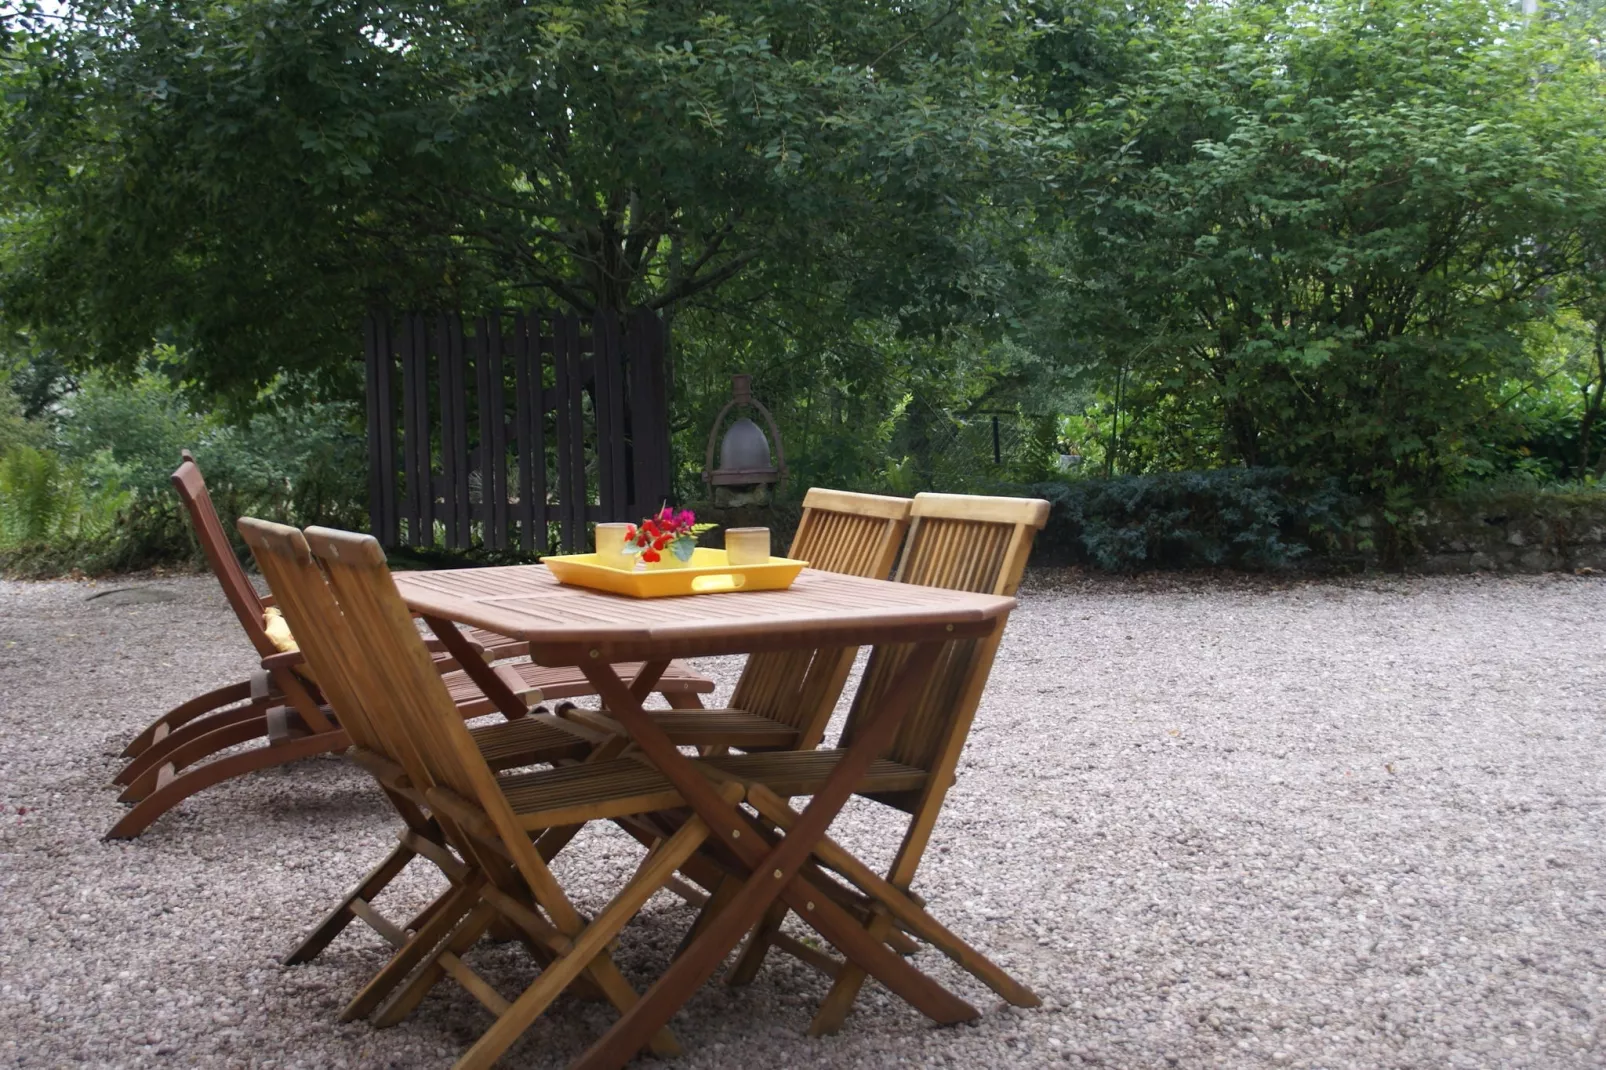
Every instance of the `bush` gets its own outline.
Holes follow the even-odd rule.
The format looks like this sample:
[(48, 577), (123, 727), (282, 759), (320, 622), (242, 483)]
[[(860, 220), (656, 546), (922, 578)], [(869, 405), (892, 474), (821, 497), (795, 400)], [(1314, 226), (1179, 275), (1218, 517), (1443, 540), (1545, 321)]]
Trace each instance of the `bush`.
[(53, 423), (58, 452), (7, 452), (18, 456), (8, 506), (14, 530), (30, 532), (1, 546), (8, 570), (43, 576), (75, 568), (94, 573), (199, 559), (198, 546), (169, 479), (184, 449), (191, 449), (204, 470), (215, 505), (232, 537), (232, 519), (245, 513), (285, 522), (363, 528), (366, 524), (366, 455), (360, 406), (315, 402), (279, 407), (235, 426), (190, 410), (181, 394), (160, 374), (146, 374), (129, 383), (91, 375), (56, 407)]
[(126, 503), (127, 495), (114, 483), (92, 491), (87, 488), (81, 468), (64, 464), (56, 454), (26, 446), (13, 446), (0, 457), (0, 549), (10, 550), (48, 544), (92, 542), (105, 536), (110, 530), (120, 508)]
[(1308, 481), (1285, 469), (1224, 469), (1048, 483), (1022, 488), (1021, 493), (1047, 498), (1053, 506), (1048, 524), (1036, 542), (1038, 563), (1083, 564), (1114, 572), (1223, 566), (1259, 570), (1285, 568), (1314, 551), (1325, 555), (1348, 548), (1350, 519), (1359, 506), (1341, 490), (1336, 480)]

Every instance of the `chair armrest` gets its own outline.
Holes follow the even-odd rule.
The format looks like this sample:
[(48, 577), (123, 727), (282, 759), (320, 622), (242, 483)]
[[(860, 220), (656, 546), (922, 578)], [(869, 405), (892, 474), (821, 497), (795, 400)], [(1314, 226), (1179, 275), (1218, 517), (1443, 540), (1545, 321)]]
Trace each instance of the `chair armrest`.
[(261, 659), (261, 668), (266, 671), (273, 672), (292, 669), (304, 663), (305, 659), (303, 654), (299, 650), (277, 653)]

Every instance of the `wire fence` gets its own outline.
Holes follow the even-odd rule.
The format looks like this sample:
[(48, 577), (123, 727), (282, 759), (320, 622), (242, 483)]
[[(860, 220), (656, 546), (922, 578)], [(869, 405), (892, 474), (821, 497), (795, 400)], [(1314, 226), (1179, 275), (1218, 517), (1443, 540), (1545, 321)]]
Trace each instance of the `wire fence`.
[(889, 479), (897, 489), (908, 491), (986, 492), (1006, 485), (1039, 481), (1065, 466), (1055, 435), (1055, 416), (1007, 409), (955, 413), (918, 400), (910, 402), (892, 437)]

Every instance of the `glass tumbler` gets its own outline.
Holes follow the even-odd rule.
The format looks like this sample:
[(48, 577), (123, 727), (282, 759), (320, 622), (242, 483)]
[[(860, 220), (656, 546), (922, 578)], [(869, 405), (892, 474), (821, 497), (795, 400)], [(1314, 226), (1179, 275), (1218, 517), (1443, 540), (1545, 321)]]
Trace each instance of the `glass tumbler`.
[(731, 565), (752, 565), (768, 563), (771, 555), (770, 532), (766, 527), (728, 528), (725, 534), (725, 545), (728, 561)]
[(633, 570), (636, 564), (637, 556), (625, 553), (625, 533), (632, 525), (624, 523), (598, 523), (595, 527), (595, 541), (598, 563), (607, 567), (623, 570)]

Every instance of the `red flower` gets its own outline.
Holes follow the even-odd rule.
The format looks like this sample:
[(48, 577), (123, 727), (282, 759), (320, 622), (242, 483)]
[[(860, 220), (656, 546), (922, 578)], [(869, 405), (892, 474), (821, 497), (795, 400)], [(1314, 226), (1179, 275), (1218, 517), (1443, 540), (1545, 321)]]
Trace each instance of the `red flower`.
[(635, 540), (637, 534), (635, 525), (628, 525), (623, 539), (627, 542), (631, 542)]
[(641, 556), (644, 561), (650, 563), (654, 563), (660, 561), (660, 555), (656, 549), (647, 549), (642, 552)]

